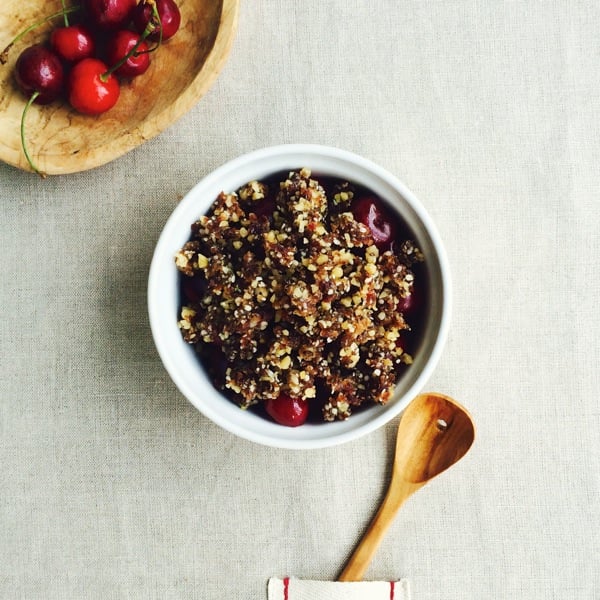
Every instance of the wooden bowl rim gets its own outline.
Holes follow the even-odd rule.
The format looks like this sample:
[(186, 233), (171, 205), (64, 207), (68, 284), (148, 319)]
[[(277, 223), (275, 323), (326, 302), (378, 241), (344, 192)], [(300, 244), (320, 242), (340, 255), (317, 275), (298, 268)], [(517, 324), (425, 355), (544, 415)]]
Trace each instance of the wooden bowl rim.
[[(46, 175), (60, 175), (76, 173), (102, 166), (122, 156), (147, 141), (158, 135), (178, 120), (196, 104), (213, 84), (228, 59), (237, 29), (239, 13), (239, 0), (222, 0), (220, 20), (215, 39), (203, 65), (181, 95), (170, 105), (154, 116), (143, 121), (116, 138), (112, 138), (94, 148), (70, 155), (45, 153), (36, 158)], [(23, 152), (15, 153), (14, 149), (0, 144), (0, 160), (10, 165), (25, 171), (32, 172)]]

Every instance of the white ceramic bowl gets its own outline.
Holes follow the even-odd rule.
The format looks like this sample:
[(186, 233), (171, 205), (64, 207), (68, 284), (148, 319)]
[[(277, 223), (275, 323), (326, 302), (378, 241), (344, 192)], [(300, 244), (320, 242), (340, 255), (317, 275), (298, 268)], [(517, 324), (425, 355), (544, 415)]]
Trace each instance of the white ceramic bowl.
[[(168, 220), (158, 240), (149, 272), (148, 303), (150, 324), (157, 349), (167, 371), (183, 395), (201, 412), (221, 427), (245, 439), (270, 446), (295, 449), (327, 447), (349, 441), (375, 430), (399, 414), (422, 389), (438, 361), (445, 342), (449, 322), (451, 297), (449, 269), (445, 252), (433, 222), (419, 201), (396, 177), (377, 165), (359, 156), (336, 148), (313, 145), (283, 145), (255, 151), (228, 162), (200, 181), (178, 205)], [(180, 300), (177, 271), (174, 262), (174, 255), (190, 237), (190, 226), (200, 216), (206, 213), (220, 191), (233, 192), (246, 182), (287, 170), (297, 169), (308, 166), (314, 173), (346, 179), (368, 188), (387, 202), (411, 228), (426, 259), (428, 296), (427, 318), (422, 342), (412, 364), (399, 381), (392, 399), (384, 406), (374, 405), (353, 415), (344, 422), (307, 424), (294, 428), (279, 425), (249, 411), (242, 410), (215, 389), (200, 364), (193, 348), (184, 342), (177, 325)]]

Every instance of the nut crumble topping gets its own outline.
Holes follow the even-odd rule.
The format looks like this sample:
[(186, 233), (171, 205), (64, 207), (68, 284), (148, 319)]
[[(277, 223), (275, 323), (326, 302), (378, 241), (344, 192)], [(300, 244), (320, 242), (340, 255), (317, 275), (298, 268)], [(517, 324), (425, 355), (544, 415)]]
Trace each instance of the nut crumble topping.
[(291, 172), (278, 186), (256, 181), (249, 182), (234, 193), (220, 193), (207, 215), (202, 216), (191, 226), (191, 238), (175, 255), (175, 263), (185, 280), (195, 282), (197, 293), (184, 295), (178, 326), (186, 342), (195, 345), (206, 363), (218, 355), (223, 357), (223, 367), (214, 371), (215, 384), (230, 392), (243, 409), (285, 393), (296, 398), (319, 399), (324, 421), (344, 420), (362, 403), (386, 403), (392, 396), (400, 367), (413, 361), (399, 342), (402, 331), (410, 328), (399, 306), (400, 300), (411, 294), (414, 281), (413, 264), (424, 259), (412, 241), (405, 241), (394, 251), (379, 252), (368, 227), (356, 220), (350, 209), (354, 194), (353, 185), (339, 181), (330, 197), (307, 168)]

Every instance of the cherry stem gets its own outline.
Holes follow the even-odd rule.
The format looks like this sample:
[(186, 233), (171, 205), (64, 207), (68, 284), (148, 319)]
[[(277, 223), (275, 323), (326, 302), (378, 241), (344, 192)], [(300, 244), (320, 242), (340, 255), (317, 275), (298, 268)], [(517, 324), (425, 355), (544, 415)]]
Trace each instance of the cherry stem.
[(8, 54), (13, 45), (28, 33), (42, 25), (58, 17), (62, 17), (67, 21), (67, 17), (66, 15), (80, 10), (80, 6), (74, 6), (66, 9), (63, 2), (63, 9), (46, 17), (42, 20), (28, 27), (19, 33), (4, 49), (0, 54), (0, 64), (5, 64), (8, 59)]
[(64, 25), (65, 27), (69, 27), (69, 22), (67, 10), (65, 2), (65, 0), (61, 0), (61, 4), (63, 9), (63, 15)]
[(46, 178), (46, 174), (42, 172), (37, 168), (32, 159), (28, 151), (26, 142), (25, 133), (25, 122), (27, 113), (30, 107), (41, 93), (39, 91), (35, 91), (29, 99), (23, 111), (21, 119), (21, 125), (20, 129), (21, 141), (24, 154), (32, 170), (43, 178)]
[(156, 46), (151, 50), (155, 50), (162, 43), (162, 26), (159, 14), (155, 3), (152, 3), (152, 8), (153, 12), (152, 17), (149, 21), (139, 39), (133, 47), (129, 50), (125, 56), (112, 66), (104, 73), (100, 76), (100, 80), (106, 82), (110, 76), (128, 60), (132, 56), (138, 56), (137, 51), (140, 46), (151, 33), (155, 31), (156, 27), (153, 23), (153, 17), (158, 21), (159, 33), (159, 39)]

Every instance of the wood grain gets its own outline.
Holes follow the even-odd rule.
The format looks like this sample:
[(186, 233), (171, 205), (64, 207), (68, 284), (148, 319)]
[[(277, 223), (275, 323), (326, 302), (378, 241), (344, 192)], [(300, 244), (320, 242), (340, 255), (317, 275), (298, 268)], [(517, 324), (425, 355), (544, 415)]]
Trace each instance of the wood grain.
[[(237, 27), (239, 0), (178, 0), (182, 18), (180, 30), (153, 54), (150, 68), (143, 76), (123, 84), (118, 104), (104, 115), (93, 117), (78, 114), (63, 100), (47, 106), (33, 105), (27, 116), (26, 128), (28, 149), (39, 169), (50, 175), (74, 173), (103, 165), (117, 158), (160, 133), (191, 109), (209, 89), (227, 60)], [(14, 67), (21, 50), (34, 43), (47, 40), (51, 26), (45, 25), (30, 33), (11, 49), (7, 63), (0, 66), (0, 160), (24, 170), (30, 170), (21, 146), (20, 133), (21, 114), (27, 100), (17, 87), (14, 78)], [(59, 10), (61, 6), (60, 0), (29, 2), (6, 0), (0, 10), (0, 50), (24, 28)]]

